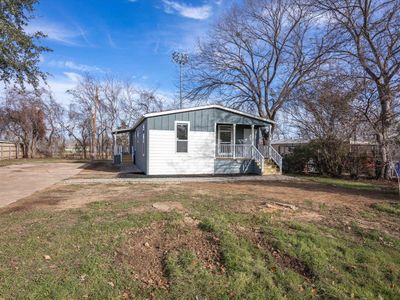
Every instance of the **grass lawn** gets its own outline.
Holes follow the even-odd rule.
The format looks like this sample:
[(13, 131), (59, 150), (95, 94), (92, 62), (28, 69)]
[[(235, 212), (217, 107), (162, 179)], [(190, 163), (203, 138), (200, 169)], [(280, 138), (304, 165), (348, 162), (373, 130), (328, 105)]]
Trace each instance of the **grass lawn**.
[[(321, 183), (296, 181), (286, 183), (260, 182), (226, 183), (61, 185), (37, 193), (0, 213), (0, 298), (11, 299), (310, 299), (319, 297), (325, 299), (398, 299), (400, 294), (400, 221), (399, 206), (394, 196), (376, 191), (327, 186)], [(296, 205), (296, 210), (280, 206), (281, 202)]]
[(316, 182), (324, 184), (336, 186), (344, 188), (355, 189), (370, 191), (379, 191), (385, 193), (394, 194), (398, 194), (398, 189), (395, 183), (389, 184), (386, 182), (381, 182), (374, 180), (367, 180), (363, 181), (357, 180), (353, 180), (334, 178), (324, 177), (302, 176), (295, 176), (302, 179)]

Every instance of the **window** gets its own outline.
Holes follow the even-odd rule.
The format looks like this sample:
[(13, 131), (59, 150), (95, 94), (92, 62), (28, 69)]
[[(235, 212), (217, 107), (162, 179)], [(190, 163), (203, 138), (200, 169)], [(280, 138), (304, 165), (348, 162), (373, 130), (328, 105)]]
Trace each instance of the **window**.
[(219, 131), (218, 129), (219, 137), (219, 143), (222, 144), (231, 144), (233, 135), (232, 134), (232, 126), (228, 125), (219, 125)]
[(178, 122), (177, 124), (176, 122), (176, 136), (177, 142), (176, 151), (180, 153), (187, 153), (188, 151), (188, 138), (189, 124), (187, 123)]

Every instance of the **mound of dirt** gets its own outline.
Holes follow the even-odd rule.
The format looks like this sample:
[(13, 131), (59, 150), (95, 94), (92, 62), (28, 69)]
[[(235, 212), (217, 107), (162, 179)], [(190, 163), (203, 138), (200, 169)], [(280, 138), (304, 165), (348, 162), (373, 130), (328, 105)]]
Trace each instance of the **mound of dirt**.
[(184, 210), (184, 208), (182, 204), (179, 202), (168, 201), (164, 202), (157, 202), (152, 204), (152, 207), (156, 209), (161, 211), (168, 212), (174, 210)]
[(195, 254), (204, 268), (217, 272), (224, 272), (218, 245), (218, 239), (210, 233), (202, 231), (195, 226), (196, 222), (191, 219), (189, 223), (187, 217), (183, 222), (172, 227), (167, 225), (167, 222), (160, 222), (154, 223), (148, 227), (136, 229), (129, 232), (129, 237), (128, 241), (118, 253), (117, 258), (121, 264), (129, 264), (132, 268), (136, 278), (147, 285), (153, 285), (164, 288), (169, 286), (168, 279), (165, 273), (165, 261), (168, 255), (177, 251), (188, 250)]

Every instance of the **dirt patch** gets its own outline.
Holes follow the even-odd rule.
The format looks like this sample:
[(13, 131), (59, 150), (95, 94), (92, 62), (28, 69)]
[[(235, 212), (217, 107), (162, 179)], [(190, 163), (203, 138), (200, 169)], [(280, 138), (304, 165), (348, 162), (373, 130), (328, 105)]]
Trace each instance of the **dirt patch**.
[(152, 207), (156, 209), (157, 210), (165, 212), (173, 211), (174, 210), (183, 211), (184, 209), (183, 205), (179, 202), (165, 201), (167, 202), (157, 202), (152, 204)]
[(232, 206), (233, 210), (238, 212), (253, 213), (263, 212), (265, 213), (274, 214), (274, 217), (279, 219), (286, 220), (311, 221), (319, 221), (323, 219), (323, 215), (320, 214), (316, 211), (310, 209), (302, 208), (298, 208), (297, 206), (287, 205), (283, 203), (279, 203), (272, 201), (261, 201), (248, 200), (244, 201), (238, 201), (233, 203)]
[(210, 233), (204, 232), (197, 228), (195, 219), (187, 217), (183, 223), (169, 225), (165, 222), (154, 223), (148, 227), (136, 229), (128, 232), (129, 237), (128, 241), (118, 253), (117, 260), (123, 264), (127, 264), (132, 267), (136, 278), (146, 285), (155, 286), (166, 288), (169, 286), (168, 278), (165, 271), (165, 261), (169, 255), (178, 251), (188, 250), (195, 254), (201, 263), (203, 268), (216, 272), (224, 272), (221, 260), (218, 244), (218, 239)]
[(77, 179), (96, 178), (117, 178), (120, 170), (117, 166), (113, 165), (111, 161), (97, 161), (89, 163), (88, 163), (83, 170), (73, 177), (73, 178)]

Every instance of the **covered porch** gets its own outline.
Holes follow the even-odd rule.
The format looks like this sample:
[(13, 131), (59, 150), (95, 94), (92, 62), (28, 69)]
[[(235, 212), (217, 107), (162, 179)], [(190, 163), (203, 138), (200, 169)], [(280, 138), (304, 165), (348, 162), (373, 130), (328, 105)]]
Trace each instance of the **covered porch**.
[(263, 138), (263, 131), (266, 131), (270, 133), (270, 127), (255, 125), (218, 123), (220, 124), (216, 124), (216, 145), (215, 158), (221, 160), (253, 160), (259, 168), (261, 173), (263, 173), (266, 166), (266, 160), (274, 164), (278, 167), (280, 174), (282, 171), (282, 158), (276, 150), (271, 145), (270, 138), (266, 142)]
[(257, 146), (261, 137), (261, 129), (268, 130), (261, 126), (240, 124), (216, 124), (216, 158), (227, 159), (252, 159), (254, 155), (254, 151), (257, 151)]

